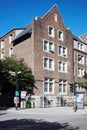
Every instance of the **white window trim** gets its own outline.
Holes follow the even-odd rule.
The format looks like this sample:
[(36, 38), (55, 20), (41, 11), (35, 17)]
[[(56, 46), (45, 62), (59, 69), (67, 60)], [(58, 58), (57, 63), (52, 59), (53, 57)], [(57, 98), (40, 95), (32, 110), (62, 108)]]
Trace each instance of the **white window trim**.
[[(63, 41), (64, 39), (64, 35), (63, 31), (59, 30), (57, 30), (57, 36), (58, 40)], [(62, 36), (63, 37), (59, 38), (59, 32), (63, 33), (61, 34)]]
[[(84, 70), (84, 68), (82, 67), (78, 67), (77, 70), (78, 77), (83, 77), (84, 74)], [(80, 69), (80, 70), (80, 74), (78, 74), (78, 69)], [(81, 73), (83, 73), (82, 75)], [(83, 71), (83, 72), (82, 72), (81, 71)]]
[(11, 47), (9, 49), (9, 56), (10, 58), (13, 54), (13, 52), (12, 53), (11, 50), (11, 48), (12, 48), (12, 51), (14, 50), (13, 49), (13, 47), (12, 47)]
[[(80, 54), (77, 54), (77, 62), (80, 64), (84, 64), (84, 56)], [(80, 55), (81, 60), (79, 61), (78, 62), (78, 58)]]
[[(58, 45), (58, 55), (63, 57), (66, 58), (67, 58), (67, 47), (60, 45)], [(59, 54), (59, 47), (62, 47), (62, 54)], [(66, 53), (64, 55), (63, 51), (63, 47), (64, 48), (66, 49)]]
[[(84, 51), (84, 44), (80, 42), (78, 42), (77, 46), (79, 50)], [(81, 47), (82, 44), (82, 49)]]
[[(58, 71), (63, 73), (67, 73), (67, 67), (68, 69), (67, 65), (67, 62), (62, 61), (58, 60)], [(62, 65), (64, 62), (66, 69), (65, 67), (65, 71), (63, 71), (63, 64), (62, 66), (62, 70), (59, 70), (59, 62), (62, 62)]]
[(54, 14), (54, 21), (57, 22), (58, 20), (58, 15), (56, 14)]
[[(62, 81), (61, 85), (62, 83), (62, 92), (59, 92), (59, 94), (62, 94), (67, 95), (67, 91), (68, 85), (67, 87), (68, 84), (66, 80), (60, 80)], [(64, 93), (63, 90), (64, 81), (66, 81), (65, 85), (66, 83), (66, 88)], [(59, 88), (60, 81), (59, 79), (59, 83), (58, 86)]]
[[(54, 59), (52, 58), (47, 57), (43, 57), (43, 68), (46, 70), (54, 71)], [(53, 68), (51, 70), (49, 67), (49, 60), (53, 60)], [(44, 67), (44, 59), (47, 58), (48, 60), (48, 62), (47, 65), (48, 63), (47, 67)]]
[(13, 35), (11, 33), (9, 36), (9, 44), (11, 44)]
[[(49, 25), (48, 26), (48, 36), (52, 37), (53, 38), (54, 38), (55, 32), (54, 31), (54, 27), (53, 27)], [(49, 27), (53, 28), (53, 32), (51, 36), (49, 33)]]
[(5, 47), (5, 40), (1, 40), (1, 49)]
[[(43, 93), (50, 94), (54, 94), (54, 88), (55, 84), (54, 86), (55, 80), (52, 78), (44, 77), (43, 88)], [(48, 81), (48, 91), (46, 92), (44, 92), (44, 88), (45, 78), (49, 79), (48, 80), (47, 83)], [(49, 83), (50, 79), (52, 79), (53, 87), (52, 88), (52, 92), (49, 92), (49, 85), (50, 81)]]
[[(43, 51), (49, 53), (54, 53), (54, 42), (49, 41), (45, 39), (43, 39)], [(47, 41), (48, 46), (47, 44), (47, 50), (44, 50), (44, 41)], [(53, 44), (52, 49), (53, 50), (49, 50), (49, 43), (52, 43)]]
[[(5, 59), (5, 51), (2, 51), (1, 53), (1, 60)], [(3, 54), (2, 53), (4, 53), (4, 57), (2, 56)]]

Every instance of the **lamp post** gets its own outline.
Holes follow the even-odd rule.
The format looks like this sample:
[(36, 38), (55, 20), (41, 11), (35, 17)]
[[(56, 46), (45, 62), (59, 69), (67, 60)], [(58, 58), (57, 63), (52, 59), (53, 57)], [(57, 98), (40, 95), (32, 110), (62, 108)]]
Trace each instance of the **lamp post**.
[(21, 74), (21, 71), (16, 72), (10, 71), (9, 70), (9, 74), (16, 77), (16, 87), (14, 100), (16, 111), (18, 109), (19, 99), (19, 91), (18, 88), (19, 90), (18, 79), (18, 74)]

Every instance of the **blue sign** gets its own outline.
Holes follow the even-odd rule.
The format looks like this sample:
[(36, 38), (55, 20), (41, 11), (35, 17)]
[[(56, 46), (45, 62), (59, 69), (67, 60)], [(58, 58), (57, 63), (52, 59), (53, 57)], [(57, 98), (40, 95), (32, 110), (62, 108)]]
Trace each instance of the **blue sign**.
[(15, 91), (15, 96), (19, 96), (19, 91)]

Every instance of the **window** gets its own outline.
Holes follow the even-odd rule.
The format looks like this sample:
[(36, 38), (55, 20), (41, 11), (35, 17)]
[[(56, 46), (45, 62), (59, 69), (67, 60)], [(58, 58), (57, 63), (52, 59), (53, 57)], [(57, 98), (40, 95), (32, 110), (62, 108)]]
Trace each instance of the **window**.
[(84, 73), (84, 69), (82, 68), (78, 68), (78, 75), (79, 77), (83, 77)]
[(67, 81), (65, 80), (59, 80), (59, 93), (67, 93)]
[(54, 28), (49, 26), (48, 29), (48, 35), (52, 37), (54, 37)]
[(44, 40), (44, 50), (48, 51), (48, 41)]
[(5, 46), (5, 41), (3, 39), (1, 42), (1, 48), (4, 48)]
[(44, 58), (44, 68), (48, 68), (48, 58)]
[(63, 32), (62, 31), (58, 31), (58, 39), (63, 41)]
[(12, 33), (9, 37), (9, 44), (11, 44), (12, 38)]
[(48, 78), (44, 78), (44, 92), (49, 93), (54, 93), (54, 79)]
[(9, 56), (11, 57), (13, 54), (13, 48), (9, 48)]
[(44, 42), (44, 51), (50, 52), (54, 52), (54, 44), (53, 43), (46, 40), (42, 41)]
[(82, 55), (78, 55), (78, 63), (84, 64), (84, 57)]
[(5, 59), (5, 52), (1, 52), (1, 59)]
[(58, 54), (65, 57), (67, 56), (67, 48), (62, 46), (59, 46), (58, 49)]
[(53, 59), (45, 58), (44, 59), (44, 68), (47, 69), (53, 70), (54, 68), (54, 60)]
[(50, 53), (52, 51), (54, 51), (54, 44), (51, 42), (49, 42), (49, 49)]
[(80, 50), (84, 50), (83, 45), (83, 44), (78, 42), (78, 49)]
[(58, 18), (56, 13), (55, 15), (54, 13), (54, 21), (57, 22), (57, 18)]
[(49, 67), (50, 69), (53, 68), (53, 60), (51, 59), (49, 59)]
[(58, 62), (59, 66), (59, 71), (62, 72), (67, 72), (67, 63), (65, 63), (60, 61)]

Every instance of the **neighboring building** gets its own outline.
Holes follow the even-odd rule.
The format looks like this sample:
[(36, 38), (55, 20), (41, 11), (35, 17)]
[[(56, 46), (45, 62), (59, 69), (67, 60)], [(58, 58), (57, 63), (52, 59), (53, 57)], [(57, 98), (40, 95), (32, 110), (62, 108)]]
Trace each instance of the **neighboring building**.
[(14, 51), (13, 44), (11, 43), (14, 38), (22, 31), (23, 31), (23, 28), (18, 28), (20, 29), (17, 28), (15, 29), (13, 29), (6, 34), (4, 36), (0, 37), (0, 59), (4, 59), (4, 58), (9, 56), (10, 58), (14, 53)]
[(81, 35), (80, 37), (83, 41), (83, 42), (87, 43), (87, 34), (83, 34), (85, 35)]
[[(84, 72), (87, 72), (87, 45), (86, 41), (84, 42), (81, 37), (73, 36), (73, 57), (74, 61), (73, 59), (74, 63), (73, 61), (74, 65), (73, 64), (74, 68), (74, 82), (76, 83), (83, 83), (87, 81), (82, 77), (84, 76)], [(84, 98), (87, 103), (87, 93), (85, 93), (85, 89), (78, 86), (78, 84), (77, 85), (76, 91), (79, 92), (84, 93), (85, 97), (86, 98)]]
[[(15, 36), (12, 41), (11, 46), (7, 41), (7, 44), (4, 44), (4, 40), (6, 36), (7, 37), (11, 36), (12, 32), (12, 31), (6, 34), (5, 36), (1, 37), (1, 46), (0, 50), (1, 54), (1, 59), (3, 59), (5, 55), (6, 56), (10, 56), (13, 54), (17, 56), (19, 58), (24, 58), (25, 63), (31, 68), (33, 73), (35, 77), (35, 84), (34, 93), (31, 97), (32, 99), (35, 103), (35, 107), (39, 107), (43, 105), (47, 105), (48, 101), (50, 106), (60, 106), (68, 104), (73, 102), (74, 97), (72, 93), (70, 93), (70, 85), (75, 82), (79, 82), (83, 81), (82, 75), (86, 69), (86, 50), (85, 51), (81, 49), (82, 45), (84, 45), (84, 49), (86, 49), (86, 45), (84, 42), (77, 37), (73, 36), (70, 30), (66, 28), (58, 9), (56, 5), (54, 5), (46, 14), (41, 17), (36, 17), (25, 29), (21, 29), (19, 35), (15, 35)], [(78, 43), (82, 43), (81, 47)], [(81, 60), (78, 60), (80, 56)], [(75, 60), (74, 56), (76, 56)], [(17, 30), (12, 30), (15, 31)], [(73, 47), (74, 44), (74, 49)], [(1, 53), (4, 52), (3, 54)]]

